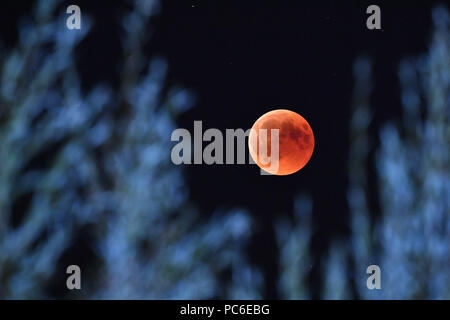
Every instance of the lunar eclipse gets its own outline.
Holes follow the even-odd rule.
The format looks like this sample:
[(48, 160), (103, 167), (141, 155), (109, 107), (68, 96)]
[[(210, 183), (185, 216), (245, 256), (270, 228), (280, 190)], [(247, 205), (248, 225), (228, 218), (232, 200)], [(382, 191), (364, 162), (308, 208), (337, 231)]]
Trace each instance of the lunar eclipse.
[[(266, 113), (259, 118), (253, 125), (250, 133), (248, 145), (251, 157), (260, 168), (273, 175), (288, 175), (296, 172), (303, 168), (311, 158), (314, 148), (315, 142), (313, 132), (308, 122), (300, 115), (292, 111), (284, 109), (278, 109)], [(267, 164), (267, 159), (262, 159), (260, 152), (260, 143), (266, 143), (265, 149), (268, 157), (271, 157), (271, 129), (278, 129), (279, 141), (279, 152), (278, 159), (271, 159), (271, 161), (278, 161), (277, 166), (271, 166), (271, 163)], [(260, 138), (261, 133), (260, 129), (266, 129), (264, 136)]]

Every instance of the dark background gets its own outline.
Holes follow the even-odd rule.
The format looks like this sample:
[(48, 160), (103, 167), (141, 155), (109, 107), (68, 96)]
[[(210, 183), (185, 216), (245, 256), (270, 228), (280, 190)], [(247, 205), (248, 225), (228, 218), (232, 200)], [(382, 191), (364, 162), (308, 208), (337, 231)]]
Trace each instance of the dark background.
[[(204, 128), (249, 128), (260, 115), (272, 109), (287, 108), (296, 111), (308, 120), (314, 131), (316, 142), (313, 158), (300, 173), (284, 177), (260, 176), (245, 166), (189, 166), (188, 173), (192, 196), (206, 214), (219, 205), (245, 204), (262, 224), (254, 238), (250, 253), (253, 261), (263, 268), (267, 284), (265, 297), (276, 298), (276, 283), (278, 275), (277, 252), (273, 223), (273, 216), (292, 213), (294, 193), (305, 190), (312, 192), (314, 231), (311, 243), (314, 262), (310, 274), (311, 297), (319, 297), (322, 258), (334, 237), (347, 237), (350, 231), (347, 203), (347, 160), (349, 119), (353, 81), (352, 64), (358, 54), (366, 53), (373, 57), (375, 84), (372, 99), (376, 107), (372, 139), (376, 140), (378, 127), (385, 119), (398, 117), (400, 111), (400, 98), (396, 67), (401, 57), (424, 52), (429, 39), (431, 20), (428, 14), (434, 2), (423, 4), (380, 3), (382, 15), (382, 30), (368, 30), (365, 24), (368, 16), (364, 11), (373, 2), (351, 1), (338, 3), (334, 1), (274, 3), (226, 2), (184, 3), (164, 2), (153, 44), (155, 52), (161, 52), (170, 62), (169, 81), (184, 84), (198, 93), (198, 104), (179, 120), (180, 127), (192, 128), (194, 120), (202, 120)], [(374, 215), (378, 214), (376, 177), (372, 173), (369, 184), (373, 188), (371, 208)]]
[[(435, 1), (410, 2), (404, 1), (285, 1), (198, 1), (161, 1), (160, 13), (153, 18), (145, 50), (148, 58), (162, 56), (167, 60), (169, 68), (165, 87), (181, 85), (195, 93), (196, 101), (194, 107), (182, 114), (177, 121), (177, 126), (193, 130), (193, 120), (202, 120), (204, 129), (249, 128), (258, 117), (271, 109), (286, 108), (299, 113), (308, 120), (315, 134), (315, 150), (310, 162), (298, 173), (288, 176), (261, 176), (256, 168), (245, 165), (191, 165), (184, 168), (190, 192), (190, 198), (197, 206), (205, 219), (217, 208), (247, 207), (258, 222), (258, 226), (247, 248), (248, 255), (253, 264), (261, 268), (265, 279), (264, 298), (277, 298), (278, 260), (279, 251), (273, 226), (275, 217), (285, 215), (292, 218), (294, 195), (302, 191), (310, 192), (313, 200), (313, 232), (311, 242), (312, 266), (308, 276), (309, 288), (312, 298), (321, 298), (322, 262), (330, 244), (337, 238), (349, 239), (350, 230), (347, 197), (350, 106), (352, 102), (353, 76), (353, 64), (357, 56), (364, 54), (371, 57), (374, 64), (374, 86), (371, 99), (375, 114), (368, 132), (372, 144), (368, 166), (370, 214), (375, 221), (380, 217), (377, 180), (375, 170), (375, 154), (380, 126), (388, 119), (398, 119), (401, 115), (400, 91), (397, 73), (400, 58), (424, 53), (430, 40), (431, 19), (430, 10), (436, 5)], [(90, 33), (77, 48), (76, 61), (83, 87), (87, 91), (98, 83), (104, 82), (114, 85), (120, 80), (119, 40), (117, 17), (130, 5), (124, 1), (77, 1), (83, 13), (95, 17), (96, 24)], [(2, 40), (9, 46), (17, 40), (17, 21), (31, 9), (29, 1), (8, 1), (3, 7), (0, 22)], [(380, 5), (382, 30), (367, 30), (366, 25), (366, 7), (371, 4)], [(355, 298), (359, 295), (350, 276), (351, 291)], [(352, 259), (348, 256), (348, 263), (354, 267)]]

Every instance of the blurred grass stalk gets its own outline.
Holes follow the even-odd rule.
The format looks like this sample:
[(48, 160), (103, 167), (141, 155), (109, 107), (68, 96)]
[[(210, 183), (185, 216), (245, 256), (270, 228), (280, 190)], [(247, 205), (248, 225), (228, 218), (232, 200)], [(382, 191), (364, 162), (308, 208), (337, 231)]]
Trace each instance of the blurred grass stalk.
[[(142, 51), (149, 28), (149, 19), (158, 9), (158, 1), (133, 1), (133, 9), (124, 15), (122, 41), (124, 52), (119, 89), (100, 83), (87, 93), (82, 92), (73, 53), (95, 22), (83, 15), (82, 30), (67, 30), (57, 1), (37, 1), (32, 20), (24, 20), (20, 26), (20, 40), (16, 47), (2, 54), (0, 99), (0, 298), (135, 298), (194, 299), (221, 296), (232, 298), (257, 297), (261, 280), (245, 259), (243, 247), (251, 231), (249, 214), (238, 208), (225, 212), (218, 212), (206, 221), (200, 221), (193, 206), (187, 202), (187, 190), (179, 167), (172, 165), (169, 156), (171, 131), (175, 128), (174, 117), (194, 103), (192, 95), (182, 88), (173, 88), (163, 97), (162, 90), (167, 66), (163, 59), (152, 59), (149, 64)], [(65, 286), (66, 266), (77, 263), (82, 269), (82, 291), (69, 291)], [(219, 280), (226, 272), (232, 279), (224, 283)]]
[[(399, 78), (402, 90), (403, 119), (398, 125), (390, 122), (383, 126), (380, 133), (381, 146), (377, 153), (376, 161), (379, 179), (382, 219), (371, 227), (366, 195), (367, 186), (366, 161), (370, 146), (367, 134), (372, 112), (369, 107), (371, 62), (368, 58), (362, 58), (355, 63), (355, 94), (352, 124), (352, 137), (349, 203), (353, 216), (353, 244), (358, 272), (359, 293), (362, 298), (401, 299), (450, 299), (450, 151), (450, 18), (446, 8), (438, 7), (433, 10), (434, 31), (429, 52), (419, 57), (402, 59), (399, 69)], [(382, 291), (368, 290), (365, 286), (365, 268), (370, 264), (379, 264), (382, 274)], [(373, 250), (377, 243), (382, 246), (380, 251)]]

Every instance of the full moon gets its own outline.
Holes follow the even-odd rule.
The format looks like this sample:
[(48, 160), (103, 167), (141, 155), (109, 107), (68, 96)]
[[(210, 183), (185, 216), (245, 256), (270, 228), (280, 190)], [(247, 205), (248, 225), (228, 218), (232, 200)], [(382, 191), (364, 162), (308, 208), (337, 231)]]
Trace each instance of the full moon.
[[(308, 122), (300, 115), (292, 111), (284, 109), (279, 109), (268, 112), (263, 115), (254, 123), (250, 132), (248, 143), (250, 154), (255, 163), (262, 169), (270, 174), (279, 175), (288, 175), (296, 172), (304, 167), (311, 158), (315, 144), (313, 132)], [(279, 151), (278, 159), (271, 159), (271, 129), (278, 129)], [(264, 148), (260, 150), (262, 143)]]

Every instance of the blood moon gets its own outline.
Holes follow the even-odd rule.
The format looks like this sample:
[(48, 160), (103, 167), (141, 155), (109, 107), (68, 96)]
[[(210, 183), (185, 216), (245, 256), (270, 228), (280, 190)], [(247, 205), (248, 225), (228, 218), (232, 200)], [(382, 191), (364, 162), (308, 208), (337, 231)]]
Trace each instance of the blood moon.
[[(262, 169), (271, 174), (280, 175), (288, 175), (296, 172), (301, 169), (307, 164), (311, 157), (314, 149), (315, 142), (313, 132), (308, 122), (300, 115), (292, 111), (284, 109), (277, 109), (264, 114), (254, 123), (250, 132), (248, 145), (251, 156), (255, 163)], [(278, 129), (279, 150), (278, 159), (271, 157), (272, 133), (271, 129)], [(260, 147), (263, 143), (263, 148)]]

